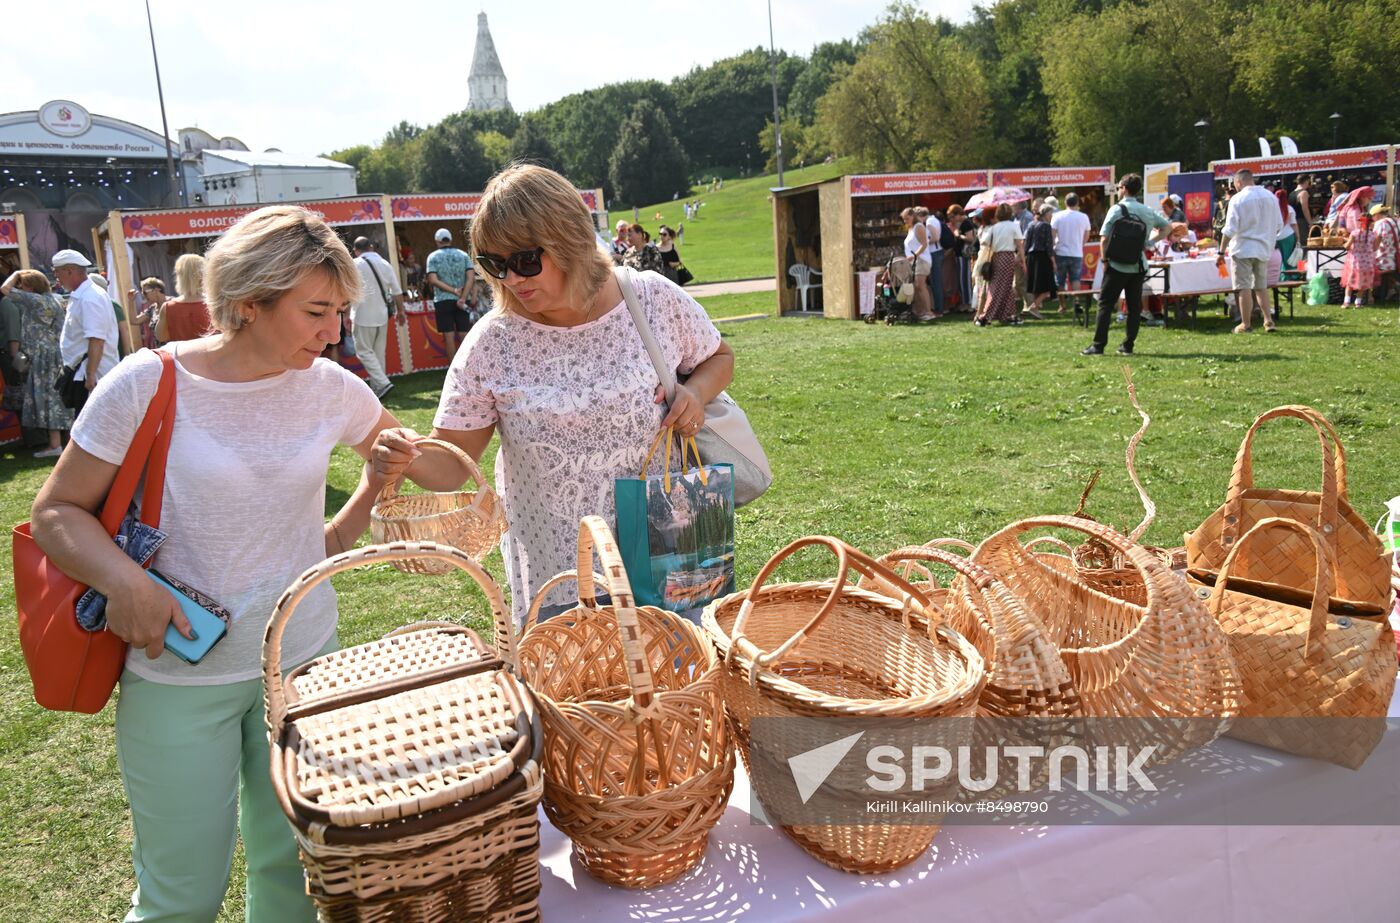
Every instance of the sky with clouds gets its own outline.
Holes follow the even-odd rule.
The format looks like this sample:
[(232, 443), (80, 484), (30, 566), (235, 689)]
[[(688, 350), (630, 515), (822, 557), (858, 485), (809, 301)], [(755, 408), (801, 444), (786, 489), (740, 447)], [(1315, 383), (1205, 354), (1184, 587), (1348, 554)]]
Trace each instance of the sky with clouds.
[[(431, 0), (313, 2), (309, 0), (234, 0), (221, 4), (151, 0), (170, 132), (196, 125), (216, 136), (236, 136), (255, 152), (275, 147), (293, 154), (314, 154), (377, 140), (400, 119), (426, 125), (467, 106), (467, 82), (480, 12), (486, 11), (515, 110), (522, 113), (574, 92), (628, 79), (668, 80), (698, 66), (769, 42), (767, 6), (759, 0), (681, 0), (604, 4), (563, 0), (476, 4)], [(3, 16), (8, 43), (0, 111), (35, 109), (53, 98), (72, 99), (91, 111), (161, 131), (144, 3), (139, 0), (69, 0), (66, 24), (57, 21), (52, 4), (12, 0)], [(819, 42), (852, 37), (881, 15), (880, 0), (772, 0), (776, 46), (803, 55)], [(923, 0), (918, 7), (960, 22), (970, 16), (973, 0)]]

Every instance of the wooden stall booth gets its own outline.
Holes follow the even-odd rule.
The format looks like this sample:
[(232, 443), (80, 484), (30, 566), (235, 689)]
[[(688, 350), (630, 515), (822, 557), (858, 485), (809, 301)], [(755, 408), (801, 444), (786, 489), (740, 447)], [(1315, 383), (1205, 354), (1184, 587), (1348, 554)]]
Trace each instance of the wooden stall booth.
[(937, 213), (987, 187), (990, 174), (985, 169), (928, 173), (847, 175), (819, 183), (773, 190), (777, 292), (776, 308), (779, 314), (802, 312), (801, 278), (805, 267), (822, 273), (808, 290), (806, 313), (820, 313), (826, 317), (857, 319), (873, 307), (874, 275), (893, 257), (902, 256), (905, 229), (899, 215), (905, 207), (922, 205)]
[[(1320, 225), (1327, 216), (1332, 181), (1342, 181), (1353, 191), (1363, 184), (1376, 188), (1374, 202), (1395, 206), (1397, 199), (1397, 145), (1374, 145), (1368, 147), (1328, 150), (1276, 156), (1215, 161), (1209, 166), (1215, 182), (1215, 199), (1222, 202), (1230, 178), (1240, 169), (1247, 169), (1266, 183), (1276, 182), (1286, 191), (1291, 192), (1300, 174), (1312, 175), (1311, 208), (1314, 226)], [(1335, 276), (1340, 275), (1345, 249), (1310, 245), (1303, 215), (1298, 215), (1301, 244), (1305, 249), (1306, 274), (1310, 276), (1319, 273)], [(1217, 224), (1224, 219), (1217, 208)]]
[(1062, 210), (1065, 206), (1065, 196), (1074, 192), (1080, 200), (1080, 210), (1090, 219), (1090, 242), (1085, 246), (1083, 272), (1083, 281), (1087, 284), (1092, 282), (1099, 264), (1100, 254), (1099, 230), (1115, 198), (1116, 174), (1114, 166), (1083, 166), (1079, 167), (1048, 167), (995, 169), (991, 171), (992, 186), (1008, 186), (1020, 188), (1035, 197), (1056, 196)]
[[(174, 261), (184, 253), (203, 253), (223, 231), (247, 214), (270, 203), (244, 205), (113, 211), (93, 232), (93, 244), (99, 266), (109, 275), (115, 293), (122, 293), (133, 343), (142, 342), (134, 318), (139, 309), (126, 294), (137, 287), (140, 279), (153, 276), (172, 283)], [(389, 196), (370, 195), (292, 203), (316, 212), (349, 244), (357, 235), (373, 239), (386, 260), (395, 261), (392, 223), (388, 220)], [(407, 341), (409, 334), (402, 317), (390, 327), (385, 372), (394, 376), (414, 370)], [(362, 374), (358, 361), (348, 358), (342, 360), (345, 367)], [(124, 259), (115, 258), (114, 254), (126, 254)]]

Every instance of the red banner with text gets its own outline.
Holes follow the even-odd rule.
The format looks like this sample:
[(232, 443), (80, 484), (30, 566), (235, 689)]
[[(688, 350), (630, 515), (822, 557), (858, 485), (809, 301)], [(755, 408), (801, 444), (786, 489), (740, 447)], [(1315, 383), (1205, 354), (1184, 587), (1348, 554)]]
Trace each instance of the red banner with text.
[[(123, 232), (129, 241), (217, 236), (240, 219), (263, 205), (237, 206), (122, 213)], [(319, 214), (329, 225), (338, 226), (377, 223), (383, 220), (380, 198), (376, 197), (286, 203), (300, 206)]]
[(1090, 167), (1041, 168), (1025, 169), (1005, 169), (992, 171), (992, 185), (1028, 188), (1049, 188), (1095, 186), (1110, 186), (1114, 181), (1114, 169), (1110, 166)]
[(1238, 171), (1246, 169), (1257, 175), (1280, 175), (1293, 173), (1348, 169), (1386, 168), (1388, 148), (1384, 145), (1370, 148), (1315, 152), (1275, 157), (1220, 161), (1213, 164), (1214, 176), (1218, 179), (1228, 178)]
[(988, 175), (986, 170), (927, 173), (881, 174), (851, 176), (850, 180), (852, 197), (968, 191), (979, 191), (987, 188)]

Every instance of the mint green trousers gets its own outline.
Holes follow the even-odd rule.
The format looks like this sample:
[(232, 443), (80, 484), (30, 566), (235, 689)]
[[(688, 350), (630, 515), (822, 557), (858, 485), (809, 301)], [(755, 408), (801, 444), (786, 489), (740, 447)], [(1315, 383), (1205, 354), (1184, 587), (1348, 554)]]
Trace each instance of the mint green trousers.
[(314, 923), (316, 916), (305, 882), (291, 826), (275, 800), (269, 776), (269, 755), (261, 679), (216, 686), (177, 686), (151, 682), (124, 671), (116, 717), (116, 740), (119, 765), (131, 809), (136, 886), (126, 922), (211, 923), (218, 916), (227, 888), (237, 834), (242, 836), (247, 864), (246, 919), (250, 923)]

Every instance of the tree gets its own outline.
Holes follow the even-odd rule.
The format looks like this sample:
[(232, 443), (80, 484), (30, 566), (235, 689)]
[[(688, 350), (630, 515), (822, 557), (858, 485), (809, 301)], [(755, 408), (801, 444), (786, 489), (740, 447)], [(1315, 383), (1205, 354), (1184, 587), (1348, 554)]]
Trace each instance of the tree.
[(420, 192), (454, 192), (477, 191), (483, 189), (493, 170), (471, 124), (457, 114), (426, 130), (418, 141), (419, 150), (414, 172), (414, 186)]
[(637, 204), (669, 199), (674, 194), (688, 189), (688, 157), (672, 132), (668, 118), (656, 104), (648, 101), (639, 101), (633, 107), (631, 113), (622, 125), (609, 165), (609, 180), (615, 195), (622, 203)]
[(622, 124), (637, 101), (650, 101), (664, 111), (674, 111), (674, 104), (670, 91), (658, 81), (635, 81), (610, 85), (564, 97), (535, 113), (554, 145), (566, 175), (581, 188), (604, 187), (609, 198), (616, 192), (609, 186), (609, 169), (611, 155), (616, 146)]
[(846, 39), (839, 42), (825, 42), (816, 46), (794, 83), (786, 102), (785, 114), (788, 119), (796, 120), (805, 125), (811, 125), (815, 118), (817, 101), (830, 87), (837, 64), (854, 64), (857, 54), (857, 46), (852, 40)]
[(514, 136), (511, 140), (509, 155), (512, 161), (534, 163), (555, 170), (560, 170), (559, 157), (540, 119), (534, 115), (528, 114), (522, 118)]
[(491, 167), (492, 174), (501, 170), (510, 162), (510, 153), (511, 139), (496, 131), (484, 131), (476, 133), (476, 138), (481, 145), (485, 156)]
[(856, 156), (868, 169), (948, 169), (983, 166), (994, 161), (998, 127), (986, 119), (991, 97), (984, 72), (967, 64), (971, 52), (956, 36), (942, 34), (939, 26), (924, 13), (906, 5), (893, 6), (869, 34), (869, 42), (853, 65), (836, 64), (830, 90), (819, 100), (812, 134), (835, 153)]
[[(699, 170), (722, 166), (737, 166), (761, 160), (756, 134), (773, 113), (772, 78), (768, 50), (756, 48), (734, 57), (720, 60), (705, 68), (697, 68), (674, 81), (671, 86), (675, 101), (675, 119), (677, 136)], [(788, 96), (805, 63), (781, 52), (778, 61), (780, 102)]]

